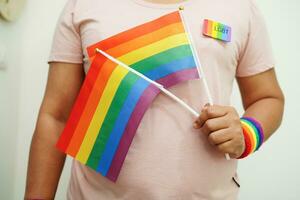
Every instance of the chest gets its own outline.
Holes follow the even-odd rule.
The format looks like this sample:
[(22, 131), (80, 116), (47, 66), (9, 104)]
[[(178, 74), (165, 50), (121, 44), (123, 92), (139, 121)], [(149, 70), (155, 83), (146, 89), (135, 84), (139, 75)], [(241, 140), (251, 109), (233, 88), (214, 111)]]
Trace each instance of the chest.
[[(241, 11), (236, 12), (237, 7), (241, 10), (246, 9), (241, 5), (230, 6), (230, 2), (216, 1), (205, 1), (199, 0), (187, 5), (184, 12), (185, 20), (189, 28), (195, 43), (196, 48), (198, 52), (203, 65), (207, 66), (211, 65), (219, 67), (223, 70), (234, 72), (238, 64), (238, 60), (245, 45), (248, 32), (247, 19), (246, 15), (240, 15)], [(157, 18), (163, 15), (167, 14), (176, 10), (175, 8), (161, 9), (153, 8), (139, 5), (130, 0), (124, 0), (122, 1), (116, 0), (106, 3), (104, 8), (102, 1), (96, 1), (91, 0), (94, 7), (89, 6), (91, 2), (80, 5), (81, 11), (74, 14), (74, 22), (79, 28), (85, 61), (85, 68), (87, 71), (89, 64), (87, 57), (86, 48), (92, 44), (116, 34)], [(231, 42), (226, 42), (205, 36), (202, 34), (204, 26), (204, 19), (208, 19), (220, 22), (231, 27), (232, 31), (232, 38)]]

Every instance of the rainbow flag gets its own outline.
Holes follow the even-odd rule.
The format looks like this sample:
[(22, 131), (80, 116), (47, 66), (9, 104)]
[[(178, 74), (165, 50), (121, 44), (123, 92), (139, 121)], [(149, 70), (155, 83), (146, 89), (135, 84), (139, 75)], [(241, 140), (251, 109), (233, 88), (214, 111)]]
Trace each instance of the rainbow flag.
[(199, 76), (188, 37), (181, 19), (179, 11), (176, 11), (144, 24), (118, 34), (88, 47), (88, 52), (92, 62), (82, 87), (73, 107), (69, 118), (58, 142), (57, 147), (83, 164), (95, 170), (112, 181), (116, 181), (135, 133), (144, 114), (151, 103), (160, 91), (155, 85), (151, 84), (142, 78), (113, 62), (95, 51), (96, 47), (100, 49), (151, 79), (156, 81), (167, 88), (185, 81), (199, 78)]

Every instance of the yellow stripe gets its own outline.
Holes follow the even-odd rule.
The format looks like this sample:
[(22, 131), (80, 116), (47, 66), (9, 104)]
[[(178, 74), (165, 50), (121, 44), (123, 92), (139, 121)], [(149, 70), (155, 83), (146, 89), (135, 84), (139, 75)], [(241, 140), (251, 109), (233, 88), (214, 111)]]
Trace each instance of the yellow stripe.
[(163, 39), (172, 35), (183, 33), (184, 33), (184, 28), (182, 22), (177, 22), (179, 23), (174, 23), (167, 26), (161, 28), (155, 31), (141, 36), (134, 39), (121, 44), (107, 50), (107, 53), (113, 56), (118, 57), (122, 55), (124, 55), (139, 48), (146, 46)]
[(254, 146), (252, 146), (251, 153), (254, 152), (255, 149), (257, 145), (257, 141), (258, 142), (256, 138), (256, 134), (253, 129), (250, 125), (243, 121), (240, 122), (249, 129), (247, 130), (250, 130), (251, 132), (252, 141), (254, 141)]
[[(103, 92), (102, 96), (94, 114), (93, 118), (88, 129), (79, 151), (76, 157), (80, 162), (85, 163), (87, 162), (90, 153), (92, 149), (98, 134), (100, 128), (108, 111), (110, 105), (121, 81), (125, 77), (129, 70), (126, 70), (122, 67), (118, 66), (113, 72)], [(136, 50), (117, 58), (128, 65), (130, 65), (146, 58), (150, 57), (154, 55), (172, 48), (186, 44), (188, 44), (188, 40), (185, 33), (175, 35), (171, 36), (159, 41)]]
[(218, 34), (218, 33), (219, 32), (215, 31), (215, 28), (217, 24), (218, 23), (214, 22), (212, 24), (212, 36), (213, 38), (217, 38)]
[(188, 44), (188, 40), (185, 33), (181, 33), (166, 38), (157, 42), (151, 44), (136, 50), (124, 55), (119, 57), (118, 59), (123, 62), (129, 65), (133, 64), (146, 58), (154, 55), (166, 50), (176, 47), (181, 45)]
[(113, 98), (112, 98), (115, 94), (117, 90), (120, 83), (125, 76), (128, 72), (128, 70), (122, 67), (117, 67), (113, 72), (109, 80), (108, 79), (107, 85), (104, 90), (101, 98), (90, 124), (86, 134), (84, 138), (79, 151), (76, 156), (76, 159), (83, 163), (86, 163), (89, 155), (92, 149), (98, 134), (100, 127), (101, 127), (105, 117), (104, 113), (106, 114), (108, 110)]

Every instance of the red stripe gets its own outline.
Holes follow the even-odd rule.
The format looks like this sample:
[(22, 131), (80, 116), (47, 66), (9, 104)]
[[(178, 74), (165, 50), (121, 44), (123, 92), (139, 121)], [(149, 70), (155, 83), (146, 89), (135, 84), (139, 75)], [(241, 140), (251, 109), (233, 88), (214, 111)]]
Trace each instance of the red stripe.
[[(117, 65), (108, 59), (104, 64), (100, 64), (102, 65), (102, 69), (100, 71), (96, 81), (95, 80), (94, 86), (90, 94), (90, 96), (86, 104), (82, 113), (81, 114), (80, 119), (77, 124), (76, 130), (75, 130), (67, 148), (66, 153), (74, 157), (76, 156), (79, 150), (84, 138), (87, 133), (88, 128), (92, 119), (93, 119), (94, 115), (103, 93), (110, 78)], [(103, 56), (99, 54), (95, 57), (103, 57)]]
[[(94, 84), (99, 74), (99, 72), (103, 64), (106, 59), (100, 55), (96, 62), (93, 61), (87, 74), (86, 79), (83, 84), (72, 110), (68, 120), (59, 140), (56, 145), (61, 151), (65, 152), (69, 144), (78, 123), (82, 114), (88, 99), (94, 86)], [(93, 45), (88, 48), (88, 55), (95, 57), (95, 48), (99, 48), (105, 50), (115, 47), (115, 46), (131, 40), (135, 38), (154, 31), (159, 29), (170, 24), (178, 22), (181, 20), (179, 13), (177, 11), (161, 17), (155, 20), (141, 25), (129, 30), (125, 31)]]
[(84, 81), (76, 100), (72, 109), (69, 117), (65, 127), (56, 145), (61, 151), (65, 152), (73, 135), (77, 125), (79, 121), (83, 111), (86, 103), (94, 86), (94, 84), (98, 76), (103, 63), (105, 62), (106, 58), (102, 56), (98, 56), (91, 65), (90, 69), (85, 77), (89, 77), (84, 80)]
[(251, 133), (248, 133), (246, 129), (243, 126), (242, 130), (243, 128), (243, 132), (245, 143), (245, 149), (243, 153), (238, 159), (241, 159), (247, 157), (251, 152), (252, 147), (250, 138), (249, 138)]
[(95, 56), (96, 52), (95, 51), (96, 47), (104, 51), (126, 42), (146, 34), (150, 33), (163, 27), (171, 24), (174, 23), (181, 21), (181, 19), (178, 11), (176, 11), (171, 13), (149, 22), (148, 22), (126, 31), (122, 32), (107, 39), (101, 41), (95, 44), (88, 47), (87, 50), (88, 54), (90, 58)]
[(208, 31), (208, 20), (206, 19), (204, 19), (203, 28), (203, 34), (206, 35)]

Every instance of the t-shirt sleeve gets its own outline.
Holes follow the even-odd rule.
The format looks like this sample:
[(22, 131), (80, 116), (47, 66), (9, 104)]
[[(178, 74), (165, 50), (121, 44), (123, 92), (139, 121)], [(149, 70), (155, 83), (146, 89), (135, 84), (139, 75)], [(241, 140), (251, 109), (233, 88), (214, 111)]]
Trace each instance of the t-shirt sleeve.
[(48, 62), (60, 62), (75, 63), (79, 63), (79, 64), (83, 63), (83, 54), (81, 45), (81, 41), (79, 31), (79, 27), (74, 25), (74, 8), (77, 0), (68, 0), (68, 1), (61, 14), (57, 24), (54, 36), (51, 50)]
[(236, 77), (244, 77), (254, 75), (265, 71), (269, 69), (274, 67), (275, 63), (272, 50), (269, 36), (267, 28), (262, 14), (253, 1), (251, 0), (250, 7), (249, 29), (247, 41), (241, 53), (236, 73)]

